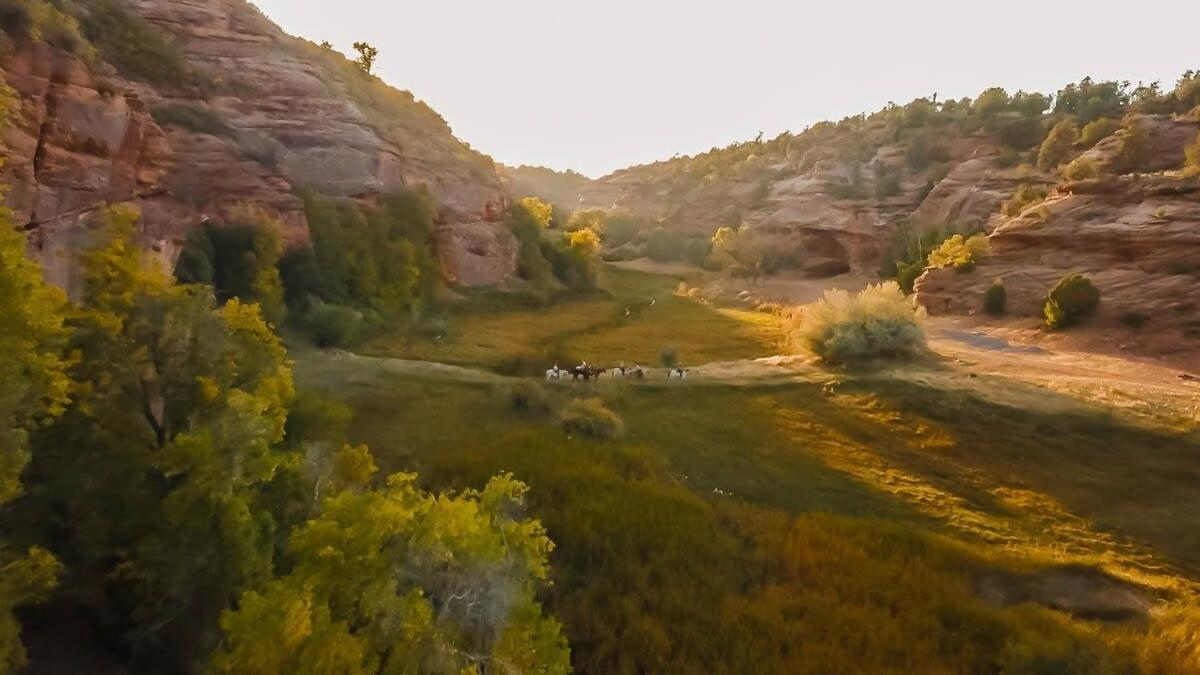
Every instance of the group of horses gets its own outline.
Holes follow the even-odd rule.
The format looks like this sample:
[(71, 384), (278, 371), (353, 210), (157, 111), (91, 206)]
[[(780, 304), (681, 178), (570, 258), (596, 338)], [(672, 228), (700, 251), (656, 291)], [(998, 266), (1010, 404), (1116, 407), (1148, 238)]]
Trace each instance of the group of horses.
[[(603, 377), (640, 380), (648, 377), (649, 370), (639, 365), (627, 368), (624, 364), (608, 368), (594, 366), (585, 362), (577, 366), (564, 369), (555, 364), (552, 368), (546, 371), (546, 382), (560, 381), (568, 378), (572, 381), (589, 381)], [(667, 379), (686, 379), (688, 370), (680, 367), (672, 367), (667, 370)]]

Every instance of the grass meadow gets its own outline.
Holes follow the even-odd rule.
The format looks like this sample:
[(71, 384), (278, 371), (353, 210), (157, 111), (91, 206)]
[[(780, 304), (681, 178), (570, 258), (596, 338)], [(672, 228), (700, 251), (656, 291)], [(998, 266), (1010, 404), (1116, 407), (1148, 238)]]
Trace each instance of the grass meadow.
[[(553, 584), (545, 600), (566, 627), (576, 670), (585, 673), (1200, 673), (1200, 614), (1194, 599), (1200, 575), (1200, 534), (1191, 515), (1200, 512), (1200, 436), (1149, 428), (1082, 405), (1045, 413), (877, 373), (844, 374), (835, 388), (821, 382), (631, 384), (619, 381), (546, 387), (547, 407), (520, 411), (510, 403), (511, 377), (457, 381), (434, 375), (386, 373), (369, 359), (337, 360), (316, 352), (297, 353), (299, 386), (327, 391), (355, 409), (354, 441), (368, 443), (384, 473), (415, 469), (429, 488), (459, 489), (481, 485), (491, 475), (508, 471), (531, 486), (529, 507), (555, 540)], [(375, 341), (367, 353), (434, 360), (518, 373), (557, 348), (590, 360), (652, 361), (662, 349), (676, 348), (686, 364), (775, 354), (783, 338), (778, 319), (769, 314), (706, 305), (673, 293), (675, 279), (610, 271), (610, 295), (541, 308), (471, 306), (449, 319), (453, 336), (438, 344), (404, 335)], [(625, 422), (621, 440), (593, 440), (567, 435), (554, 412), (576, 397), (598, 397)], [(647, 299), (641, 314), (623, 315), (635, 298)]]

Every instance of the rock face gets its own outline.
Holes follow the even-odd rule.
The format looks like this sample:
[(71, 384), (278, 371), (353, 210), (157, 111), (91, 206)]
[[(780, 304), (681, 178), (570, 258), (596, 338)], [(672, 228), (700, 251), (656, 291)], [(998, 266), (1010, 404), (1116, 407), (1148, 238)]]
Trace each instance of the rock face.
[(1001, 223), (990, 237), (993, 255), (970, 272), (959, 273), (949, 269), (929, 269), (916, 283), (917, 299), (932, 314), (976, 314), (982, 310), (983, 294), (996, 278), (1006, 286), (1010, 316), (1040, 318), (1047, 293), (1066, 273), (1085, 273), (1102, 292), (1101, 308), (1091, 325), (1117, 329), (1122, 324), (1141, 323), (1159, 339), (1174, 337), (1180, 350), (1195, 349), (1200, 339), (1200, 179), (1161, 175), (1112, 178), (1065, 184), (1045, 202)]
[[(932, 314), (977, 314), (982, 311), (983, 295), (996, 278), (1004, 282), (1008, 316), (1040, 322), (1046, 295), (1065, 274), (1084, 273), (1101, 291), (1101, 308), (1087, 325), (1111, 336), (1123, 349), (1161, 356), (1196, 352), (1200, 347), (1200, 180), (1171, 170), (1182, 164), (1185, 146), (1197, 138), (1199, 123), (1165, 115), (1131, 118), (1147, 131), (1148, 147), (1142, 173), (1062, 183), (1044, 200), (1009, 218), (998, 217), (990, 239), (992, 255), (966, 274), (947, 269), (928, 269), (915, 285), (917, 299)], [(1099, 166), (1111, 165), (1121, 146), (1120, 139), (1112, 136), (1081, 155)]]
[[(505, 197), (493, 162), (456, 139), (443, 119), (409, 94), (392, 89), (355, 71), (342, 57), (285, 34), (245, 0), (125, 0), (128, 11), (173, 37), (200, 83), (188, 86), (127, 80), (48, 48), (25, 44), (0, 61), (5, 77), (22, 98), (22, 118), (7, 138), (12, 155), (2, 177), (13, 186), (7, 201), (35, 234), (45, 258), (65, 261), (50, 264), (52, 278), (67, 275), (73, 247), (86, 239), (85, 217), (107, 202), (132, 202), (143, 211), (144, 239), (170, 263), (187, 232), (198, 223), (221, 220), (234, 205), (255, 204), (275, 213), (285, 225), (284, 238), (293, 245), (307, 240), (307, 225), (297, 187), (339, 196), (366, 199), (383, 192), (424, 187), (438, 200), (442, 229), (484, 232), (498, 243), (486, 249), (500, 253), (517, 244), (501, 220)], [(439, 250), (442, 260), (455, 261), (446, 276), (463, 284), (496, 284), (511, 276), (516, 265), (505, 256), (492, 260), (455, 250)], [(459, 246), (463, 237), (437, 237), (442, 246)]]

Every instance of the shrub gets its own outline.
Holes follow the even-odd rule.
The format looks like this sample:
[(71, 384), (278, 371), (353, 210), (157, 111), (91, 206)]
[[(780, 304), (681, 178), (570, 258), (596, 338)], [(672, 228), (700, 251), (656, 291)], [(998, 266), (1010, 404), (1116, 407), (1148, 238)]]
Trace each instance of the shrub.
[(822, 299), (803, 308), (797, 314), (793, 331), (795, 339), (802, 348), (827, 362), (836, 363), (851, 363), (879, 357), (898, 357), (915, 355), (924, 351), (925, 335), (919, 320), (919, 313), (894, 281), (871, 285), (854, 296), (843, 290), (828, 290)]
[(540, 414), (546, 414), (552, 411), (552, 405), (550, 397), (544, 386), (537, 381), (522, 379), (509, 386), (507, 390), (508, 402), (513, 409), (525, 412)]
[(944, 267), (951, 266), (957, 271), (963, 272), (972, 270), (979, 261), (990, 255), (990, 244), (986, 235), (980, 233), (967, 238), (960, 234), (954, 235), (946, 240), (928, 256), (928, 265), (934, 267)]
[(1078, 141), (1078, 146), (1084, 150), (1092, 148), (1101, 141), (1115, 133), (1120, 127), (1120, 123), (1116, 120), (1112, 118), (1100, 118), (1089, 123), (1082, 128)]
[(1066, 166), (1063, 171), (1063, 175), (1067, 180), (1076, 181), (1094, 179), (1099, 176), (1099, 170), (1095, 163), (1091, 160), (1081, 156)]
[(616, 439), (624, 436), (624, 425), (621, 419), (613, 412), (607, 408), (599, 398), (577, 399), (568, 404), (563, 412), (562, 423), (564, 430), (569, 434), (576, 434), (597, 439)]
[(1144, 170), (1148, 164), (1150, 153), (1150, 144), (1149, 135), (1144, 126), (1133, 119), (1129, 119), (1119, 132), (1121, 142), (1119, 150), (1112, 160), (1112, 169), (1119, 173), (1133, 173)]
[(1037, 186), (1026, 184), (1022, 184), (1014, 193), (1012, 197), (1003, 204), (1003, 212), (1006, 216), (1013, 217), (1018, 216), (1028, 205), (1044, 200), (1048, 194), (1047, 188), (1043, 186)]
[(1100, 302), (1100, 292), (1089, 279), (1079, 274), (1072, 274), (1061, 279), (1048, 295), (1044, 307), (1044, 313), (1047, 327), (1055, 330), (1068, 328), (1096, 311)]
[(320, 305), (310, 311), (304, 319), (304, 324), (314, 345), (321, 348), (343, 348), (353, 343), (360, 334), (362, 323), (361, 313), (351, 308), (337, 305)]
[(1079, 138), (1080, 132), (1077, 124), (1072, 120), (1065, 120), (1055, 125), (1048, 136), (1039, 149), (1037, 164), (1039, 168), (1044, 171), (1052, 170), (1065, 160)]
[(1007, 304), (1007, 295), (1006, 288), (1002, 280), (997, 278), (984, 294), (983, 308), (986, 313), (993, 316), (1001, 316), (1006, 312)]
[(1184, 174), (1188, 176), (1200, 176), (1200, 135), (1198, 135), (1195, 142), (1185, 148), (1185, 157)]

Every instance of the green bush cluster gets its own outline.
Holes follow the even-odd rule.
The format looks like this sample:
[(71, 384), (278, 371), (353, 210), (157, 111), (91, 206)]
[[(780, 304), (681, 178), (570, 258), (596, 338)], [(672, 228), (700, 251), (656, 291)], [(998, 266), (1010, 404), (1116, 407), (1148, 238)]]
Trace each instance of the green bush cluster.
[(1072, 114), (1085, 124), (1102, 117), (1120, 115), (1127, 107), (1131, 101), (1130, 83), (1126, 81), (1095, 81), (1088, 76), (1078, 83), (1069, 84), (1059, 91), (1055, 99), (1054, 112)]
[(327, 305), (322, 303), (308, 310), (298, 321), (314, 345), (323, 349), (341, 349), (351, 346), (361, 337), (363, 329), (363, 318), (361, 312), (353, 308), (339, 305)]
[(375, 207), (324, 196), (308, 191), (302, 192), (312, 240), (311, 246), (291, 250), (281, 262), (283, 282), (289, 306), (302, 311), (316, 300), (330, 304), (353, 305), (377, 311), (386, 317), (404, 317), (432, 298), (441, 284), (440, 267), (431, 246), (436, 207), (431, 197), (421, 189), (382, 196)]
[(176, 263), (175, 276), (180, 283), (212, 285), (217, 300), (224, 303), (233, 298), (260, 304), (264, 317), (276, 325), (281, 323), (286, 313), (279, 263), (283, 251), (279, 231), (281, 225), (264, 212), (253, 209), (237, 209), (225, 224), (206, 224), (193, 230), (189, 235)]
[(568, 434), (577, 435), (600, 440), (608, 440), (620, 438), (624, 435), (624, 424), (618, 415), (606, 407), (601, 399), (597, 398), (575, 399), (565, 407), (562, 413), (561, 421), (563, 428)]
[(1061, 279), (1048, 295), (1044, 305), (1044, 314), (1047, 327), (1053, 330), (1058, 330), (1068, 328), (1076, 324), (1081, 320), (1095, 313), (1099, 306), (1101, 293), (1088, 278), (1080, 274), (1072, 274)]
[(520, 244), (517, 270), (518, 276), (528, 282), (537, 291), (544, 294), (556, 283), (578, 291), (594, 289), (598, 281), (601, 234), (605, 229), (604, 212), (592, 211), (572, 217), (566, 231), (549, 229), (548, 205), (535, 198), (528, 197), (511, 205), (506, 215), (506, 222)]

